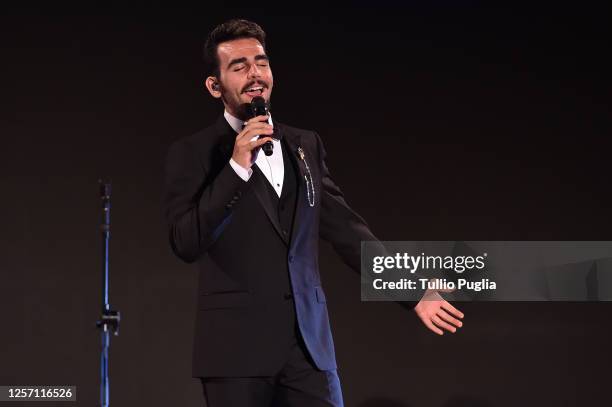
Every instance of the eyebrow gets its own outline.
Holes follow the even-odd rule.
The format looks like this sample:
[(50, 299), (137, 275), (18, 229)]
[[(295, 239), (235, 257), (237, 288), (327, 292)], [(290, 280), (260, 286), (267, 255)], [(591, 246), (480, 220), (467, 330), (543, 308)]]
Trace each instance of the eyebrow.
[[(247, 61), (247, 57), (240, 57), (242, 58), (237, 58), (230, 61), (227, 67), (229, 69), (232, 65), (243, 63)], [(267, 56), (263, 54), (259, 54), (254, 57), (255, 61), (262, 60), (270, 60)]]

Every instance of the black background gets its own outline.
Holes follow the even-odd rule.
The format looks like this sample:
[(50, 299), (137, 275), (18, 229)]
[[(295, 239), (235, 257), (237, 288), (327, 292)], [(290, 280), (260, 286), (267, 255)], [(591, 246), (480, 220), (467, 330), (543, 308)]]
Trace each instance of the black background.
[[(329, 168), (352, 206), (367, 220), (377, 237), (388, 240), (612, 240), (610, 177), (610, 21), (608, 9), (577, 3), (570, 6), (489, 6), (475, 2), (441, 2), (428, 6), (328, 9), (311, 6), (292, 12), (275, 9), (164, 9), (16, 10), (1, 16), (1, 53), (0, 256), (2, 319), (0, 338), (0, 385), (78, 385), (78, 406), (97, 404), (100, 337), (94, 325), (99, 315), (100, 257), (98, 177), (109, 176), (113, 182), (111, 264), (111, 303), (124, 314), (121, 335), (113, 340), (111, 350), (111, 401), (114, 406), (202, 406), (200, 382), (190, 378), (196, 271), (171, 255), (160, 204), (164, 161), (168, 144), (211, 123), (223, 109), (204, 91), (201, 49), (207, 31), (228, 18), (243, 17), (258, 21), (266, 31), (274, 76), (273, 113), (275, 120), (318, 131), (327, 146)], [(326, 244), (322, 244), (322, 264), (346, 405), (363, 407), (607, 405), (611, 304), (603, 303), (456, 303), (467, 314), (460, 333), (439, 337), (424, 328), (412, 312), (393, 303), (360, 303), (358, 275), (345, 267)]]

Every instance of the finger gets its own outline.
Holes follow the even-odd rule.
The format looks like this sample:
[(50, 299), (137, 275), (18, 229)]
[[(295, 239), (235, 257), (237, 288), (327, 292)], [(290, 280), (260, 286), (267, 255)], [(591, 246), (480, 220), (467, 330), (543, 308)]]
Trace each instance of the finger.
[(439, 318), (437, 315), (433, 315), (431, 319), (434, 324), (449, 331), (454, 333), (456, 332), (456, 328), (448, 323)]
[(264, 137), (250, 142), (251, 149), (255, 149), (255, 148), (259, 147), (269, 141), (273, 141), (271, 137)]
[(440, 308), (437, 313), (437, 314), (441, 319), (454, 325), (457, 327), (461, 327), (462, 326), (462, 322), (448, 314), (448, 313), (441, 308)]
[(457, 309), (449, 303), (446, 301), (444, 301), (441, 306), (443, 308), (447, 311), (454, 315), (455, 317), (462, 318), (464, 317), (464, 314)]
[(422, 319), (423, 322), (430, 330), (439, 335), (443, 335), (443, 331), (433, 324), (429, 319), (425, 318), (426, 319)]
[(255, 130), (256, 131), (262, 131), (270, 129), (273, 129), (273, 127), (267, 123), (260, 122), (262, 123), (254, 123), (247, 126), (242, 129), (239, 133), (237, 137), (238, 138), (243, 137), (245, 133)]
[(261, 122), (249, 122), (243, 127), (243, 131), (244, 129), (261, 128), (272, 128), (272, 125), (265, 121)]
[(269, 124), (262, 124), (250, 126), (251, 127), (246, 127), (237, 135), (236, 139), (239, 141), (243, 139), (247, 139), (249, 140), (255, 136), (268, 134), (269, 135), (273, 134), (273, 128)]
[(248, 126), (250, 124), (261, 122), (267, 122), (269, 117), (268, 115), (261, 115), (252, 118), (244, 122), (244, 126)]
[(271, 131), (260, 130), (253, 133), (247, 133), (247, 135), (236, 142), (240, 145), (250, 145), (251, 142), (255, 141), (260, 140), (264, 138), (272, 139), (273, 132)]

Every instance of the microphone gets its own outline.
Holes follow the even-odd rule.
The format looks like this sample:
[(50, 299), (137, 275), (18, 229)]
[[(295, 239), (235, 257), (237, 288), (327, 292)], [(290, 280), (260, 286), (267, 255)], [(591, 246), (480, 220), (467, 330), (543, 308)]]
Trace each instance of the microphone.
[[(250, 105), (252, 117), (260, 116), (269, 114), (268, 106), (264, 98), (260, 96), (255, 96), (252, 100)], [(263, 144), (262, 148), (266, 156), (272, 155), (273, 151), (273, 145), (271, 141), (269, 141)]]

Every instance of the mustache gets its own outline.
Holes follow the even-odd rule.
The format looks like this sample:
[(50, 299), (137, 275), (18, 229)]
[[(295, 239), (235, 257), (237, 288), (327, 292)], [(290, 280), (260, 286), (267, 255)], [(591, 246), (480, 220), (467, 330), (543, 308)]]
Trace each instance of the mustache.
[(247, 89), (248, 89), (255, 85), (259, 85), (266, 89), (268, 88), (268, 84), (266, 82), (262, 81), (254, 81), (248, 84), (243, 88), (241, 93), (245, 93)]

